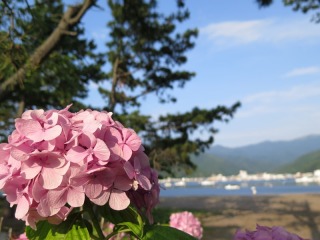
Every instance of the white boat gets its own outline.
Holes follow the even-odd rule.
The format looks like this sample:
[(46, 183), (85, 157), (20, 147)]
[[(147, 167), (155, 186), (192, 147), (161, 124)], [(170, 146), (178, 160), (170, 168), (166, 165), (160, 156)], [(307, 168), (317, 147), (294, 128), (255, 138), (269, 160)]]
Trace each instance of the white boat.
[(314, 178), (306, 176), (302, 176), (304, 177), (296, 178), (295, 181), (297, 183), (309, 183), (314, 182)]
[(164, 182), (163, 184), (165, 185), (163, 186), (167, 188), (172, 187), (172, 183), (170, 182)]
[(202, 181), (199, 183), (203, 186), (210, 186), (215, 184), (215, 181), (205, 180), (203, 181)]
[(180, 181), (174, 182), (174, 186), (179, 187), (181, 187), (186, 186), (186, 182), (182, 180)]
[(250, 188), (253, 195), (256, 195), (257, 193), (256, 187), (255, 186), (251, 186), (251, 188)]
[(226, 190), (236, 190), (240, 189), (240, 186), (238, 185), (233, 185), (229, 184), (224, 187)]

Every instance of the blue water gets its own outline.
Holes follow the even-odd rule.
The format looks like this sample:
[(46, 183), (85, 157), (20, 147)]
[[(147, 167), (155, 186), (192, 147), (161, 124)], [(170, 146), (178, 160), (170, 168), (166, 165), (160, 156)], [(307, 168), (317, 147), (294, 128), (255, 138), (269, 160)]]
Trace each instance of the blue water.
[[(253, 185), (256, 189), (256, 195), (270, 195), (293, 194), (301, 194), (320, 193), (320, 185), (313, 183), (305, 185), (297, 184), (292, 180), (286, 181), (280, 181), (266, 182), (262, 181), (244, 182), (231, 182), (217, 183), (212, 186), (204, 186), (193, 184), (188, 185), (184, 187), (172, 187), (165, 189), (161, 189), (160, 196), (163, 197), (174, 197), (197, 196), (251, 196), (252, 194), (251, 188)], [(231, 190), (227, 190), (224, 188), (227, 184), (238, 185), (240, 189)]]

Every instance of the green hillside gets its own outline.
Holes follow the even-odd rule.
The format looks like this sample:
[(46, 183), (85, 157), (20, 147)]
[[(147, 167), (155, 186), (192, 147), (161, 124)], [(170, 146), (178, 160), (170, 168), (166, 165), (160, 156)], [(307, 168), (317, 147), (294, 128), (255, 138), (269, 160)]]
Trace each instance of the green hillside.
[(193, 176), (201, 177), (205, 177), (209, 176), (213, 174), (217, 174), (221, 173), (225, 175), (230, 175), (237, 171), (237, 168), (233, 165), (232, 164), (228, 164), (226, 161), (211, 154), (208, 154), (204, 153), (206, 154), (201, 154), (198, 156), (193, 156), (191, 161), (197, 165), (197, 169), (196, 170), (193, 174)]
[(313, 135), (288, 141), (265, 142), (236, 148), (231, 148), (220, 146), (215, 146), (207, 151), (207, 152), (198, 156), (193, 156), (192, 160), (198, 168), (192, 176), (209, 176), (213, 174), (218, 174), (231, 175), (238, 174), (240, 170), (245, 170), (249, 173), (268, 172), (283, 172), (312, 171), (315, 169), (320, 169), (320, 135)]
[[(302, 156), (309, 153), (320, 150), (320, 135), (312, 135), (288, 141), (268, 141), (241, 147), (231, 148), (220, 146), (215, 146), (211, 148), (208, 152), (219, 158), (235, 162), (242, 160), (247, 161), (261, 166), (257, 168), (258, 172), (265, 171), (270, 172), (275, 171), (285, 164), (289, 164), (297, 159)], [(258, 167), (259, 166), (248, 166), (251, 167)], [(246, 170), (252, 170), (250, 169), (243, 169)]]
[(281, 167), (277, 172), (286, 173), (305, 172), (311, 172), (317, 169), (320, 169), (320, 151), (316, 151), (302, 156), (293, 162), (289, 164), (287, 164)]
[(198, 177), (205, 177), (210, 176), (213, 174), (218, 174), (220, 173), (224, 175), (233, 175), (238, 174), (240, 170), (245, 170), (251, 173), (259, 172), (260, 169), (267, 169), (269, 167), (260, 162), (257, 162), (253, 160), (249, 160), (244, 158), (231, 159), (223, 159), (209, 153), (205, 153), (198, 156), (192, 156), (191, 161), (197, 165), (197, 170), (191, 175)]

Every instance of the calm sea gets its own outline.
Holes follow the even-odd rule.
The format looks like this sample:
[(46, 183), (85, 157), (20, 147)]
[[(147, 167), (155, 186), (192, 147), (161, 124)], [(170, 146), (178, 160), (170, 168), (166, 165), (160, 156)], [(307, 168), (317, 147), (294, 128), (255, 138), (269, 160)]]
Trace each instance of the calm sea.
[(164, 189), (161, 189), (160, 196), (163, 197), (172, 197), (195, 196), (249, 196), (254, 194), (257, 195), (274, 195), (287, 194), (316, 193), (320, 193), (320, 185), (315, 183), (298, 184), (293, 180), (289, 179), (291, 180), (261, 181), (235, 182), (220, 182), (213, 185), (207, 186), (203, 186), (198, 183), (187, 183), (186, 186), (172, 187), (168, 187)]

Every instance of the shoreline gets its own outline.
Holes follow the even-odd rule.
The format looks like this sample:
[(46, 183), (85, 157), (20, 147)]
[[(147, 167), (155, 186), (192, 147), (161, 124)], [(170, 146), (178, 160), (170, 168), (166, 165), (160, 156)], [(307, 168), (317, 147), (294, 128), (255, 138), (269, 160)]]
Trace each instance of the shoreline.
[[(296, 194), (298, 193), (280, 194), (275, 195), (269, 194), (263, 195), (237, 196), (233, 195), (217, 196), (219, 195), (213, 196), (185, 196), (171, 197), (173, 196), (167, 197), (160, 197), (159, 207), (180, 208), (184, 207), (188, 209), (201, 210), (213, 208), (217, 207), (216, 204), (221, 204), (222, 199), (227, 203), (249, 200), (250, 201), (256, 201), (260, 202), (266, 199), (270, 199), (281, 200), (285, 201), (292, 200), (299, 202), (306, 201), (314, 203), (315, 198), (320, 201), (320, 192), (318, 193), (306, 193)], [(315, 206), (320, 212), (320, 204), (319, 207)]]
[(320, 239), (320, 194), (313, 194), (296, 194), (274, 195), (235, 196), (220, 196), (198, 197), (161, 197), (158, 208), (167, 208), (173, 211), (182, 211), (186, 210), (194, 212), (201, 222), (204, 228), (204, 235), (203, 240), (209, 239), (224, 240), (231, 239), (236, 230), (241, 229), (255, 229), (256, 224), (270, 226), (281, 226), (291, 232), (299, 235), (304, 238), (318, 240)]

